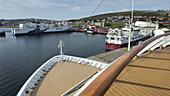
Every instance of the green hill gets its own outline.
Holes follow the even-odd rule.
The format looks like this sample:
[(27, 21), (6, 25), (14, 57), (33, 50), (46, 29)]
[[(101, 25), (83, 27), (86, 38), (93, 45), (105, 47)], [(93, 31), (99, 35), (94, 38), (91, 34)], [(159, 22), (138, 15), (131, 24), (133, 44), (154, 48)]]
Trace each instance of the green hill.
[[(89, 17), (87, 17), (79, 19), (79, 21), (96, 20), (99, 19), (100, 20), (108, 18), (106, 17), (117, 16), (130, 16), (131, 15), (131, 11), (124, 11), (126, 12), (121, 12), (109, 13), (97, 15)], [(144, 10), (142, 11), (134, 10), (134, 16), (157, 16), (162, 17), (166, 16), (165, 13), (166, 12), (158, 11), (152, 11)]]

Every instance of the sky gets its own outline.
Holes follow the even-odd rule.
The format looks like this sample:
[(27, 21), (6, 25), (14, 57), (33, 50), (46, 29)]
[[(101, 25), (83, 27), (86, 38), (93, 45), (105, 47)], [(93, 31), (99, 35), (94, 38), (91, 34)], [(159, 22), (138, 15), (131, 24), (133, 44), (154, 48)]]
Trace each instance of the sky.
[[(0, 0), (0, 19), (17, 19), (34, 18), (41, 19), (60, 20), (79, 19), (79, 18), (91, 16), (96, 7), (98, 6), (101, 1), (102, 0)], [(94, 15), (106, 13), (115, 12), (119, 12), (131, 10), (131, 0), (104, 0), (104, 1), (94, 14)], [(170, 0), (135, 0), (134, 7), (135, 10), (152, 10), (163, 9), (167, 9), (169, 10), (170, 8), (169, 3), (170, 5)]]

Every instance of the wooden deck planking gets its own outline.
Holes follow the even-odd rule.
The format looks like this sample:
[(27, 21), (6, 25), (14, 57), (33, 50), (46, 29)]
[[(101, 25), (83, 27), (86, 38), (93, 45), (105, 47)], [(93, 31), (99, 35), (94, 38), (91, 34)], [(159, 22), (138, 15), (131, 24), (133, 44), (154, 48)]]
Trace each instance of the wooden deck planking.
[(126, 92), (126, 95), (131, 96), (135, 95), (136, 93), (131, 92), (131, 89), (130, 91), (128, 87), (127, 89), (127, 85), (125, 88), (125, 85), (121, 83), (117, 83), (117, 86), (121, 86), (120, 87), (123, 92)]
[(60, 96), (65, 92), (78, 83), (89, 76), (98, 71), (100, 69), (86, 65), (78, 64), (79, 63), (65, 62), (61, 62), (57, 64), (47, 73), (47, 75), (42, 79), (44, 80), (40, 81), (42, 83), (39, 83), (32, 93), (31, 96)]
[(127, 65), (125, 69), (123, 70), (116, 80), (111, 86), (105, 95), (108, 96), (114, 96), (114, 95), (118, 96), (119, 94), (122, 96), (128, 95), (129, 96), (141, 96), (139, 95), (146, 96), (170, 96), (170, 47), (167, 48), (157, 52), (153, 52), (143, 57), (138, 58), (137, 60), (133, 61)]

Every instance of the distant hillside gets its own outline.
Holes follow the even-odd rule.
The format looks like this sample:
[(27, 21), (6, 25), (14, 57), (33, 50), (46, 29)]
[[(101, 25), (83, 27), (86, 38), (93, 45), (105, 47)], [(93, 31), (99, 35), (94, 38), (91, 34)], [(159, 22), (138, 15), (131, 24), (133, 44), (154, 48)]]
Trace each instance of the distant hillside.
[[(119, 15), (126, 16), (130, 16), (131, 15), (131, 11), (124, 11), (126, 12), (121, 12), (109, 13), (97, 15), (89, 17), (79, 19), (79, 21), (95, 20), (99, 19), (100, 20), (108, 18), (106, 17), (117, 16), (121, 16)], [(134, 16), (155, 16), (164, 17), (165, 16), (165, 12), (152, 11), (144, 10), (142, 11), (134, 10)]]

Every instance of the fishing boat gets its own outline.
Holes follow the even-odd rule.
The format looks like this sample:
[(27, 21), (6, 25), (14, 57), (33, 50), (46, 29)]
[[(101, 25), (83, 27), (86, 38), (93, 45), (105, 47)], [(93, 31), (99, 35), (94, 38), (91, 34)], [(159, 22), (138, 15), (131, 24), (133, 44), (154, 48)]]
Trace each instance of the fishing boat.
[(38, 34), (42, 33), (55, 32), (59, 32), (71, 30), (71, 27), (67, 24), (63, 23), (53, 24), (37, 23), (27, 23), (25, 24), (19, 24), (19, 28), (12, 29), (11, 32), (12, 30), (12, 35), (16, 35), (27, 34)]
[[(152, 30), (141, 30), (141, 28), (137, 27), (133, 27), (132, 29), (126, 24), (127, 25), (123, 28), (119, 28), (113, 29), (110, 28), (107, 35), (106, 36), (105, 45), (106, 43), (106, 48), (109, 49), (118, 49), (123, 47), (127, 47), (128, 46), (129, 34), (130, 36), (130, 42), (131, 44), (135, 44), (139, 42), (140, 41), (144, 40), (148, 38), (152, 35)], [(128, 31), (133, 30), (131, 33)]]
[(84, 31), (87, 33), (92, 34), (96, 33), (95, 30), (94, 30), (90, 28), (86, 28)]
[(101, 28), (98, 26), (90, 26), (84, 30), (86, 32), (90, 34), (98, 33), (102, 32), (106, 32), (109, 31), (105, 28)]
[[(141, 28), (146, 27), (148, 27), (148, 25), (152, 26), (156, 26), (155, 25), (147, 22), (139, 21), (137, 21), (134, 25), (133, 20), (133, 13), (134, 1), (132, 0), (132, 6), (131, 19), (129, 21), (129, 26), (127, 23), (126, 25), (123, 29), (122, 27), (114, 29), (109, 29), (108, 34), (106, 36), (105, 45), (106, 43), (106, 48), (109, 49), (118, 49), (124, 47), (128, 47), (128, 50), (130, 50), (130, 48), (131, 44), (135, 44), (139, 43), (144, 40), (148, 39), (153, 33), (153, 29), (151, 28), (147, 29), (149, 28), (144, 28), (144, 30)], [(139, 26), (140, 27), (135, 27), (135, 26)]]

